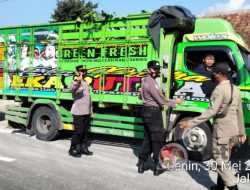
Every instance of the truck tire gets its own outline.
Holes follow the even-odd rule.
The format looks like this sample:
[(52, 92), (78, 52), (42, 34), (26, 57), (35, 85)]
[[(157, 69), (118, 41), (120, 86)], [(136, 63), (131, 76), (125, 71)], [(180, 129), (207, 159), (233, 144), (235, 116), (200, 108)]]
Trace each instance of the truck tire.
[(184, 120), (188, 120), (193, 118), (190, 117), (186, 117), (179, 121), (179, 122), (176, 127), (174, 135), (174, 141), (180, 144), (185, 147), (188, 153), (188, 156), (190, 160), (203, 161), (207, 160), (211, 158), (212, 150), (211, 152), (212, 144), (212, 133), (210, 128), (208, 124), (207, 123), (203, 123), (196, 127), (192, 128), (183, 129), (179, 127), (179, 123)]
[(48, 107), (43, 106), (36, 109), (32, 119), (32, 124), (33, 130), (35, 134), (37, 139), (45, 141), (50, 141), (56, 139), (59, 135), (59, 131), (58, 131), (60, 124), (60, 120), (59, 122), (58, 116), (52, 109)]

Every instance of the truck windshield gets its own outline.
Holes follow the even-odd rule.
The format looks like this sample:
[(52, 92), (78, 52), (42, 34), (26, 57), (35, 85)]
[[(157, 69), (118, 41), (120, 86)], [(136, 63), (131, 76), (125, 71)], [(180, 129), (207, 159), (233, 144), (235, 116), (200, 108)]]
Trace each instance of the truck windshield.
[(245, 68), (246, 68), (250, 76), (250, 56), (249, 52), (245, 51), (241, 48), (240, 49), (240, 50), (242, 57), (244, 61)]

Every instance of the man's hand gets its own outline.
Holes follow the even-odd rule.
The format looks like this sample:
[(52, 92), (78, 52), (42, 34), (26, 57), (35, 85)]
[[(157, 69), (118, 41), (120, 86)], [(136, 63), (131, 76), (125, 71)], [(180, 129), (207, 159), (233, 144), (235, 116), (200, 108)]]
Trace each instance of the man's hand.
[(180, 104), (184, 102), (184, 99), (180, 98), (176, 98), (175, 100), (177, 104)]
[(239, 135), (239, 140), (243, 145), (245, 143), (246, 139), (246, 135)]
[(77, 78), (76, 76), (74, 80), (80, 83), (82, 80), (82, 76), (78, 76)]
[(185, 121), (180, 122), (180, 128), (185, 129), (183, 128), (188, 128), (189, 126), (188, 125), (188, 121), (187, 120)]

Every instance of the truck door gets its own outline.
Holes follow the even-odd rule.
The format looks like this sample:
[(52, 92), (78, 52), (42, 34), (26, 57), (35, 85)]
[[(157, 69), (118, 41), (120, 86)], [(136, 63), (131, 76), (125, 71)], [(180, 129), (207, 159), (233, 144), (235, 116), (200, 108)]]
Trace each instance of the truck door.
[(214, 57), (215, 62), (227, 62), (233, 72), (231, 78), (236, 85), (240, 85), (240, 79), (236, 65), (236, 62), (233, 56), (232, 50), (224, 44), (222, 45), (214, 46), (206, 45), (209, 43), (204, 43), (204, 47), (202, 43), (199, 43), (199, 45), (193, 46), (181, 45), (179, 49), (182, 49), (183, 53), (178, 55), (175, 71), (175, 80), (177, 87), (176, 86), (175, 96), (184, 98), (189, 101), (196, 102), (208, 102), (212, 92), (216, 85), (210, 80), (211, 72), (210, 67), (207, 67), (204, 62), (204, 58), (209, 55)]
[[(232, 42), (221, 42), (215, 42), (183, 43), (178, 45), (175, 66), (175, 74), (174, 79), (175, 83), (174, 98), (184, 98), (185, 102), (177, 106), (176, 110), (181, 116), (179, 122), (195, 117), (206, 110), (209, 104), (210, 97), (215, 85), (210, 79), (211, 73), (204, 65), (203, 60), (206, 55), (210, 55), (214, 56), (215, 62), (225, 62), (230, 66), (232, 73), (230, 77), (234, 84), (240, 87), (242, 78), (241, 72), (237, 67), (238, 59), (235, 55), (240, 54), (236, 52), (237, 46)], [(186, 147), (190, 159), (201, 160), (205, 160), (211, 158), (211, 143), (212, 133), (211, 126), (207, 123), (203, 123), (191, 129), (184, 130), (178, 127), (176, 129), (174, 133), (174, 140)]]
[(241, 48), (239, 48), (239, 50), (243, 59), (244, 63), (244, 65), (241, 70), (242, 70), (242, 74), (244, 77), (244, 85), (240, 87), (241, 93), (242, 94), (244, 94), (244, 97), (242, 98), (243, 108), (245, 122), (247, 129), (247, 133), (249, 137), (250, 135), (250, 116), (249, 118), (250, 112), (250, 56), (249, 52), (246, 51)]

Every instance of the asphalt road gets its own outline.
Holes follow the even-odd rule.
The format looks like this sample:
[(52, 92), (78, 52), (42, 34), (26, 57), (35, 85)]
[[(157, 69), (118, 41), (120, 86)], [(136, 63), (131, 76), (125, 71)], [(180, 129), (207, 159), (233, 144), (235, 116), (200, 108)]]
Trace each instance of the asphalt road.
[[(38, 140), (33, 136), (26, 135), (23, 129), (8, 127), (7, 122), (3, 120), (3, 114), (2, 112), (0, 124), (0, 190), (83, 190), (87, 189), (116, 190), (130, 190), (137, 189), (150, 190), (154, 189), (197, 190), (208, 189), (216, 181), (216, 173), (212, 171), (207, 171), (202, 167), (178, 171), (168, 171), (157, 177), (153, 176), (152, 165), (150, 160), (148, 164), (150, 169), (143, 174), (137, 174), (137, 155), (139, 151), (141, 142), (127, 139), (114, 138), (110, 136), (91, 136), (93, 140), (90, 149), (94, 152), (94, 156), (83, 156), (80, 158), (73, 158), (68, 155), (68, 149), (70, 145), (70, 137), (66, 137), (52, 142), (45, 142)], [(242, 190), (246, 190), (250, 188), (250, 182), (244, 182), (238, 185)], [(203, 163), (192, 163), (200, 166)]]

